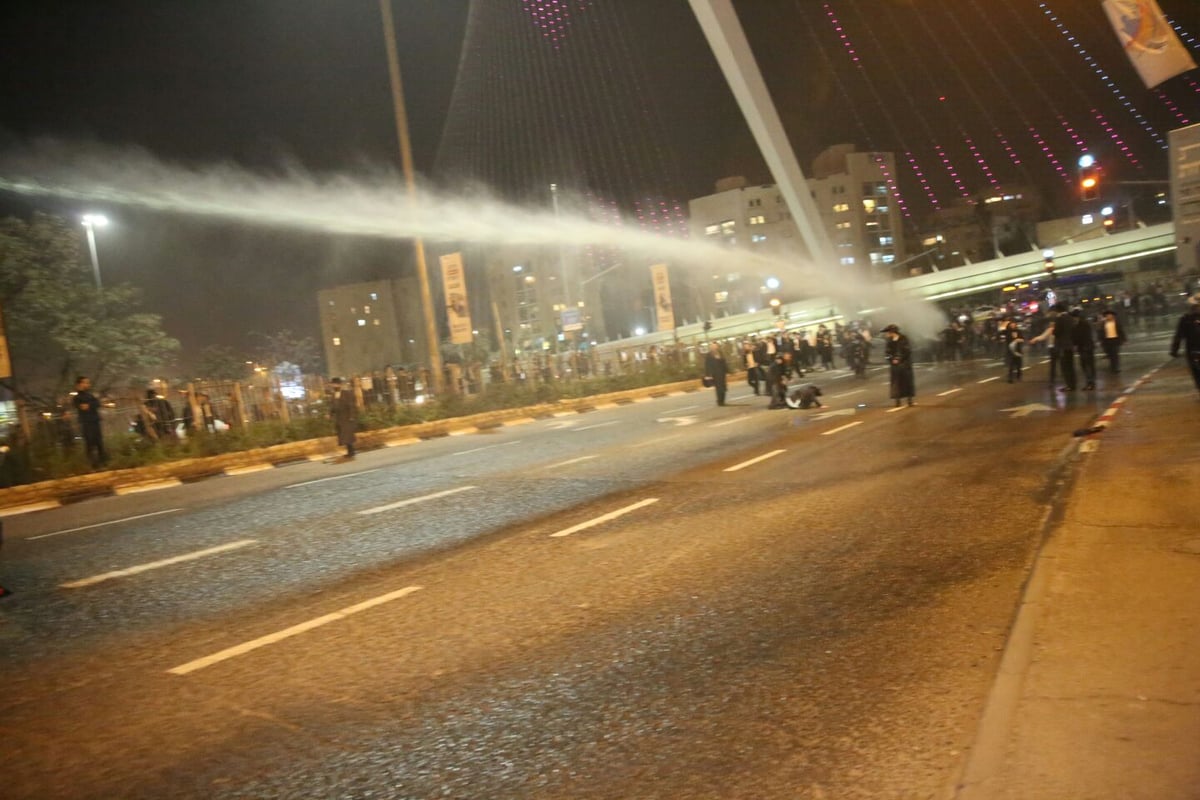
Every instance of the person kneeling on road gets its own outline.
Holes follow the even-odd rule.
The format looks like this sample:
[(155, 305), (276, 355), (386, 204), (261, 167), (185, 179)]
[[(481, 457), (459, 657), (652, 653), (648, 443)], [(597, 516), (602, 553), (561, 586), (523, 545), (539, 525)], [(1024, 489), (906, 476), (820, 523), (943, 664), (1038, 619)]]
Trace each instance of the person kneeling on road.
[(786, 400), (788, 407), (795, 409), (824, 408), (819, 398), (822, 394), (821, 389), (811, 382), (789, 388)]

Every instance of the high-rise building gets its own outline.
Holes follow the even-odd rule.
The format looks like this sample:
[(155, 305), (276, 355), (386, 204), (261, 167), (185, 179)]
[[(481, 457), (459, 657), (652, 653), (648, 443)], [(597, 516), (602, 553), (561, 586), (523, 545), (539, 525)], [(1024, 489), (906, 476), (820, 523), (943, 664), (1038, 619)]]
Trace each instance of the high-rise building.
[(896, 203), (893, 176), (897, 174), (893, 153), (857, 152), (853, 145), (843, 144), (827, 148), (815, 159), (809, 186), (842, 267), (854, 269), (861, 275), (884, 279), (892, 277), (892, 266), (905, 258), (906, 252), (904, 228), (900, 211)]
[[(751, 251), (772, 256), (784, 256), (797, 253), (800, 247), (798, 230), (776, 185), (747, 186), (744, 177), (730, 177), (717, 182), (716, 193), (689, 201), (690, 232), (693, 239)], [(708, 301), (712, 312), (718, 315), (742, 313), (764, 307), (774, 290), (764, 282), (769, 276), (745, 273), (738, 270), (713, 274)]]
[(419, 299), (415, 278), (357, 283), (320, 290), (317, 299), (319, 310), (323, 348), (330, 375), (348, 377), (385, 369), (390, 366), (421, 365), (426, 348)]

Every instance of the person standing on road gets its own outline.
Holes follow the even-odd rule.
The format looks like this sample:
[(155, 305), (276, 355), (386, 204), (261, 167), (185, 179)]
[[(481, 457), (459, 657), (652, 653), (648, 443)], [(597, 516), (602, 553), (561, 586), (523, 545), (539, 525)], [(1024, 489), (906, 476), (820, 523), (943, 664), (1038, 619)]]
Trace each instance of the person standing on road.
[(1112, 308), (1104, 310), (1100, 331), (1101, 346), (1109, 363), (1109, 371), (1117, 375), (1120, 371), (1120, 347), (1126, 342), (1126, 335), (1123, 326)]
[(1185, 349), (1185, 354), (1196, 387), (1200, 392), (1200, 293), (1192, 295), (1188, 300), (1190, 310), (1180, 318), (1171, 344), (1170, 353), (1171, 357), (1179, 357), (1181, 344)]
[(1094, 390), (1096, 373), (1095, 368), (1095, 332), (1091, 321), (1080, 308), (1074, 308), (1071, 313), (1075, 318), (1075, 326), (1073, 330), (1073, 342), (1079, 358), (1079, 363), (1085, 379), (1084, 391)]
[(80, 376), (76, 379), (74, 396), (72, 402), (77, 412), (77, 416), (85, 446), (86, 453), (93, 468), (98, 469), (107, 464), (107, 456), (104, 446), (100, 422), (99, 401), (91, 391), (91, 379), (86, 376)]
[(715, 390), (717, 406), (722, 406), (726, 405), (728, 366), (727, 362), (717, 342), (712, 342), (709, 346), (709, 351), (705, 358), (705, 377), (710, 379)]
[(1059, 354), (1059, 363), (1063, 380), (1065, 385), (1058, 389), (1062, 392), (1071, 392), (1076, 391), (1077, 379), (1074, 357), (1074, 332), (1077, 318), (1070, 314), (1065, 303), (1059, 302), (1055, 308), (1057, 315), (1053, 324), (1053, 335), (1056, 349)]
[(1049, 364), (1049, 375), (1048, 384), (1053, 385), (1056, 381), (1058, 361), (1054, 337), (1054, 324), (1057, 312), (1052, 309), (1048, 312), (1044, 329), (1039, 333), (1028, 340), (1028, 345), (1032, 346), (1042, 342), (1046, 342), (1046, 353)]
[(747, 381), (748, 385), (752, 388), (755, 396), (760, 395), (759, 385), (761, 381), (761, 368), (758, 362), (756, 345), (754, 341), (750, 340), (743, 343), (743, 360), (746, 371)]
[(357, 426), (358, 422), (356, 401), (353, 392), (343, 387), (343, 381), (339, 376), (331, 379), (332, 389), (330, 412), (334, 425), (337, 437), (338, 445), (346, 447), (346, 454), (338, 459), (337, 463), (353, 460), (356, 454), (355, 450)]
[(913, 368), (911, 343), (895, 323), (885, 327), (882, 332), (887, 338), (885, 356), (890, 366), (890, 397), (894, 400), (895, 406), (899, 407), (902, 400), (906, 400), (909, 407), (915, 405), (915, 378)]

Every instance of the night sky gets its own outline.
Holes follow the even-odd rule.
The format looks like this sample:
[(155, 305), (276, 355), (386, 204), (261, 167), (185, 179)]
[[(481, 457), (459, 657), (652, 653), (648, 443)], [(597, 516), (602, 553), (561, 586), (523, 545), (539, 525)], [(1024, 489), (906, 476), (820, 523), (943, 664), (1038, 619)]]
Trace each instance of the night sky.
[[(910, 224), (918, 227), (933, 207), (997, 181), (1038, 185), (1053, 206), (1069, 207), (1074, 159), (1083, 145), (1099, 153), (1115, 179), (1165, 178), (1165, 131), (1200, 119), (1200, 72), (1174, 79), (1156, 92), (1142, 88), (1095, 0), (742, 0), (737, 6), (803, 165), (828, 146), (842, 141), (897, 153)], [(318, 174), (398, 162), (378, 6), (374, 0), (181, 0), (86, 2), (17, 2), (6, 3), (1, 18), (0, 144), (45, 136), (144, 148), (162, 159), (196, 165), (227, 162), (270, 174), (293, 162)], [(589, 148), (596, 125), (560, 113), (555, 128), (582, 181), (629, 208), (640, 195), (663, 195), (677, 203), (711, 191), (715, 179), (737, 173), (761, 183), (769, 179), (685, 0), (479, 0), (491, 15), (467, 37), (469, 0), (393, 0), (417, 171), (436, 176), (464, 170), (497, 183), (497, 192), (521, 197), (521, 180), (538, 175), (536, 147), (515, 162), (474, 147), (514, 94), (536, 83), (545, 92), (575, 92), (575, 106), (548, 95), (536, 107), (614, 107), (619, 102), (588, 88), (588, 72), (633, 82), (624, 111), (647, 126), (626, 148)], [(209, 343), (244, 346), (249, 331), (317, 333), (314, 291), (323, 286), (396, 274), (409, 258), (407, 246), (172, 218), (129, 209), (106, 208), (115, 223), (98, 237), (105, 282), (133, 282), (189, 352)], [(1200, 6), (1193, 0), (1159, 0), (1196, 54)], [(524, 36), (566, 10), (575, 15), (553, 43)], [(507, 84), (485, 84), (474, 65), (505, 65)], [(28, 202), (0, 195), (0, 212), (28, 214)], [(72, 216), (86, 209), (39, 200), (36, 207)]]

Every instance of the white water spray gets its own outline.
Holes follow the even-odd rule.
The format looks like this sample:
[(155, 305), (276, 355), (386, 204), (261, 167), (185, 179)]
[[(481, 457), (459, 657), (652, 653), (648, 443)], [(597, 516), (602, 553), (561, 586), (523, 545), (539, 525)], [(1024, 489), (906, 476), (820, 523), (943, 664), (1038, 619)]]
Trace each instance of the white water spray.
[(560, 215), (499, 202), (478, 192), (457, 198), (422, 189), (411, 202), (397, 173), (379, 169), (366, 176), (316, 176), (294, 168), (278, 178), (268, 178), (228, 164), (197, 169), (166, 163), (141, 150), (42, 141), (0, 155), (0, 189), (32, 196), (46, 196), (136, 207), (167, 213), (234, 220), (242, 223), (390, 239), (422, 238), (428, 242), (466, 242), (506, 246), (597, 246), (618, 248), (635, 257), (667, 262), (681, 268), (780, 276), (794, 294), (828, 297), (845, 307), (893, 308), (910, 322), (935, 318), (923, 304), (903, 303), (915, 307), (902, 310), (886, 284), (862, 282), (835, 268), (823, 269), (802, 258), (774, 258), (703, 242), (679, 239), (601, 223), (564, 213)]

